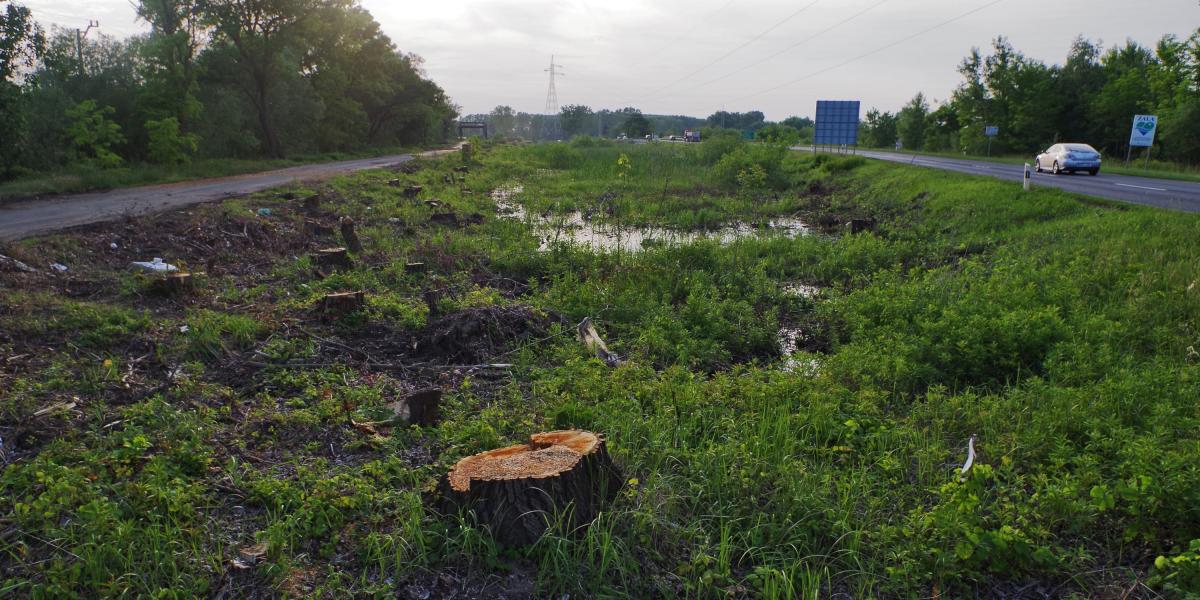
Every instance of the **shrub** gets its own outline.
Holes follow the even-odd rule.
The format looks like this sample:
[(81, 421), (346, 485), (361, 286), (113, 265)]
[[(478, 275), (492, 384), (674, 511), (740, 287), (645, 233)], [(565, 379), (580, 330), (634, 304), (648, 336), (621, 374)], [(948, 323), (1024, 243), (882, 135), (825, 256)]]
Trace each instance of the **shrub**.
[(148, 146), (148, 157), (151, 162), (169, 165), (176, 165), (189, 163), (198, 146), (198, 137), (194, 134), (183, 134), (180, 130), (180, 125), (177, 119), (173, 117), (157, 120), (150, 120), (145, 124), (149, 139)]
[(116, 112), (112, 106), (99, 107), (94, 100), (86, 100), (67, 110), (66, 115), (71, 122), (67, 129), (72, 145), (72, 153), (74, 158), (94, 163), (104, 168), (118, 167), (122, 162), (122, 158), (112, 151), (112, 146), (123, 143), (125, 139), (120, 130), (120, 126), (108, 118)]
[(738, 176), (744, 172), (761, 171), (765, 173), (764, 184), (769, 188), (778, 190), (787, 187), (787, 181), (783, 168), (783, 162), (789, 151), (784, 146), (764, 145), (742, 145), (735, 150), (727, 154), (718, 161), (713, 170), (714, 175), (720, 184), (730, 187), (736, 186), (742, 183)]

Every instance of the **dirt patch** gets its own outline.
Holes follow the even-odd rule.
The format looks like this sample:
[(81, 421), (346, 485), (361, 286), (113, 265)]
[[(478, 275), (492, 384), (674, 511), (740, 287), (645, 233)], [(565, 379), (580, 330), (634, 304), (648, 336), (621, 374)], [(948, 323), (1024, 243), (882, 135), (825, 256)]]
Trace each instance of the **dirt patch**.
[(523, 342), (545, 336), (551, 324), (559, 320), (527, 306), (493, 307), (468, 308), (445, 316), (430, 323), (423, 338), (418, 344), (418, 354), (459, 364), (477, 364), (514, 349)]

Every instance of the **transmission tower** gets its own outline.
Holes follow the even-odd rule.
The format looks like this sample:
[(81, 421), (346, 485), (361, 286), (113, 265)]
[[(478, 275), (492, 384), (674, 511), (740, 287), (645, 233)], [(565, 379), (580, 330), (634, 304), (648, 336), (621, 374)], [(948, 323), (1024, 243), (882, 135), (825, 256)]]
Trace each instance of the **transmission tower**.
[(546, 114), (557, 114), (559, 111), (559, 107), (556, 89), (556, 76), (562, 75), (566, 75), (560, 71), (562, 65), (556, 65), (554, 55), (552, 55), (550, 65), (545, 71), (549, 73), (549, 81), (545, 109)]

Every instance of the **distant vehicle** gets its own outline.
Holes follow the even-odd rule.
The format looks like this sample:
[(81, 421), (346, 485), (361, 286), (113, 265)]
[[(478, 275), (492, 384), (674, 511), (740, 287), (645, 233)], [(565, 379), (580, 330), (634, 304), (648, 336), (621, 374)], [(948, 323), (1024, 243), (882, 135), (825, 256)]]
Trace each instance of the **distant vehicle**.
[(680, 141), (683, 139), (678, 136), (674, 135), (670, 135), (667, 139), (670, 141)]
[(1040, 173), (1045, 170), (1049, 170), (1056, 175), (1064, 172), (1073, 173), (1077, 171), (1085, 171), (1094, 176), (1099, 173), (1101, 166), (1101, 154), (1088, 144), (1076, 143), (1064, 143), (1054, 145), (1035, 157), (1035, 170)]
[(701, 142), (701, 135), (699, 130), (689, 130), (684, 130), (684, 141), (689, 142)]
[(627, 139), (627, 135), (624, 133), (623, 133), (619, 135), (617, 139), (620, 140), (625, 140)]

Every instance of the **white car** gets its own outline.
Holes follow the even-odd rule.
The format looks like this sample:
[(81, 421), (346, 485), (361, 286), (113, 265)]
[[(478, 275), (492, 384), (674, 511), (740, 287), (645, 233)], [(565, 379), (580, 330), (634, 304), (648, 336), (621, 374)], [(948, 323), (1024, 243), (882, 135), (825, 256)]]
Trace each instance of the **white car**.
[(1054, 145), (1035, 157), (1035, 170), (1040, 173), (1047, 169), (1057, 175), (1065, 172), (1086, 171), (1093, 176), (1099, 173), (1101, 166), (1101, 154), (1088, 144), (1076, 143), (1063, 143)]

